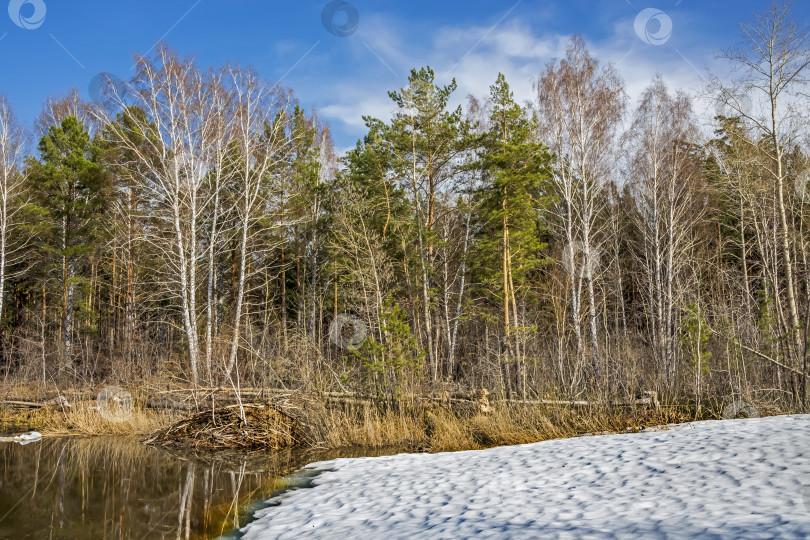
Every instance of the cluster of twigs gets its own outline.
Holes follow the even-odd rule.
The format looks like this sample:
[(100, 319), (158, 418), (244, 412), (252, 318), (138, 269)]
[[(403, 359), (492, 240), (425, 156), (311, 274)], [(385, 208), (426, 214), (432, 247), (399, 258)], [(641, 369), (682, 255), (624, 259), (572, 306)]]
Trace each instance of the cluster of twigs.
[(244, 421), (237, 404), (198, 413), (157, 431), (147, 438), (143, 443), (163, 446), (182, 446), (194, 448), (221, 449), (246, 449), (259, 447), (277, 449), (300, 445), (305, 439), (299, 421), (279, 408), (268, 403), (266, 404), (243, 404)]

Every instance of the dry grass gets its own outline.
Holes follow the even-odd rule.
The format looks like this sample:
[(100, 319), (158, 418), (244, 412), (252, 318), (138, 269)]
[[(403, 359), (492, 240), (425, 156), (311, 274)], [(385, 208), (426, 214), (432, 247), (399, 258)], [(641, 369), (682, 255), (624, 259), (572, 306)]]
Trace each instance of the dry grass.
[(424, 429), (416, 415), (392, 411), (382, 411), (378, 408), (369, 406), (356, 410), (345, 411), (339, 410), (329, 410), (326, 414), (325, 423), (328, 427), (319, 445), (328, 448), (336, 448), (358, 446), (378, 447), (397, 446), (409, 446), (422, 437)]
[(102, 415), (92, 402), (79, 402), (70, 407), (51, 407), (25, 410), (7, 409), (0, 409), (0, 425), (7, 430), (22, 430), (35, 429), (47, 436), (70, 436), (135, 435), (139, 436), (146, 435), (175, 422), (181, 417), (171, 411), (158, 411), (142, 408), (136, 405), (127, 416), (113, 420)]
[[(15, 426), (21, 429), (36, 429), (47, 435), (148, 435), (160, 431), (177, 439), (179, 445), (210, 448), (276, 448), (293, 445), (325, 449), (357, 447), (376, 448), (399, 448), (411, 451), (452, 451), (518, 444), (597, 433), (612, 433), (634, 431), (648, 427), (694, 420), (694, 413), (682, 408), (667, 407), (656, 410), (641, 408), (575, 408), (497, 403), (486, 414), (477, 409), (452, 407), (446, 404), (394, 407), (361, 403), (345, 406), (329, 406), (323, 401), (310, 397), (288, 397), (265, 404), (282, 415), (252, 414), (249, 427), (241, 425), (237, 417), (209, 422), (210, 412), (193, 415), (177, 411), (144, 409), (143, 400), (135, 398), (133, 409), (118, 422), (100, 413), (96, 401), (74, 401), (71, 408), (54, 407), (28, 410), (0, 409), (0, 425)], [(251, 440), (235, 440), (247, 431), (255, 435)], [(278, 423), (282, 416), (287, 423), (286, 427)], [(195, 417), (206, 422), (194, 422)]]
[(132, 414), (124, 419), (112, 421), (104, 417), (95, 410), (84, 407), (64, 410), (42, 409), (33, 413), (35, 424), (44, 434), (56, 436), (77, 435), (97, 436), (106, 435), (145, 435), (174, 422), (178, 419), (178, 415), (167, 411), (157, 411), (138, 408), (133, 409)]
[(329, 427), (318, 445), (331, 448), (355, 446), (375, 447), (398, 446), (414, 451), (450, 451), (485, 448), (493, 446), (521, 444), (551, 439), (579, 436), (590, 433), (623, 432), (670, 423), (690, 420), (679, 413), (668, 410), (624, 410), (614, 409), (594, 410), (551, 408), (515, 405), (495, 405), (490, 413), (459, 411), (446, 407), (433, 407), (392, 411), (369, 406), (347, 410), (328, 410), (323, 423)]

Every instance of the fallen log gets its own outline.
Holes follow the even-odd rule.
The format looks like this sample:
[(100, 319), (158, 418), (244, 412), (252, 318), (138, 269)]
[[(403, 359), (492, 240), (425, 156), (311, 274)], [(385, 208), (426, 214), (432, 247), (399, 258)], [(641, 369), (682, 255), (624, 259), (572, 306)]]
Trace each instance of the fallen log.
[(39, 402), (13, 399), (0, 401), (0, 406), (12, 408), (28, 408), (33, 409), (49, 407), (72, 407), (72, 406), (65, 397), (60, 395), (44, 401)]
[[(475, 407), (478, 411), (486, 414), (491, 412), (493, 403), (560, 407), (639, 406), (657, 409), (661, 407), (655, 391), (644, 391), (641, 397), (606, 401), (543, 399), (521, 399), (491, 398), (487, 390), (481, 389), (468, 392), (446, 393), (438, 395), (415, 395), (399, 397), (383, 396), (369, 393), (353, 392), (322, 392), (315, 394), (327, 403), (349, 405), (366, 405), (384, 402), (458, 404)], [(242, 389), (237, 397), (231, 388), (220, 387), (216, 388), (201, 388), (196, 390), (198, 398), (196, 407), (191, 401), (192, 389), (184, 389), (153, 391), (152, 395), (160, 396), (145, 400), (145, 407), (160, 409), (173, 409), (185, 411), (195, 411), (200, 407), (209, 408), (213, 399), (214, 408), (240, 402), (244, 404), (259, 403), (289, 398), (297, 393), (286, 389), (264, 389), (248, 388)]]
[(495, 401), (502, 403), (509, 403), (531, 405), (543, 405), (560, 406), (583, 407), (607, 405), (614, 406), (638, 406), (642, 405), (656, 409), (660, 409), (660, 403), (657, 398), (657, 393), (653, 391), (648, 391), (643, 393), (646, 397), (631, 399), (614, 400), (606, 402), (579, 400), (552, 400), (548, 399), (530, 400), (510, 400), (504, 399)]
[(195, 404), (165, 399), (148, 399), (143, 402), (145, 408), (165, 410), (195, 411), (197, 408), (193, 405)]

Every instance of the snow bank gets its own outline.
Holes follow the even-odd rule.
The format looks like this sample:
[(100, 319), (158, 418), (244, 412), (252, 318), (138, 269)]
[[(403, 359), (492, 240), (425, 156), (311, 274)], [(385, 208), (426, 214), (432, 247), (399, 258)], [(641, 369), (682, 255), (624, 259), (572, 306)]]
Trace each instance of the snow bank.
[(9, 437), (0, 437), (0, 442), (15, 442), (19, 444), (23, 445), (38, 441), (42, 439), (42, 434), (36, 431), (31, 431), (31, 432)]
[(18, 435), (14, 437), (14, 441), (22, 444), (26, 444), (32, 442), (42, 439), (42, 434), (36, 431), (31, 431), (31, 432)]
[(697, 422), (662, 431), (565, 439), (478, 451), (435, 454), (407, 454), (375, 458), (340, 459), (312, 464), (306, 468), (325, 471), (314, 479), (313, 488), (293, 490), (272, 501), (274, 505), (257, 512), (255, 521), (243, 528), (244, 539), (311, 537), (350, 538), (458, 538), (486, 536), (520, 538), (810, 538), (810, 414), (753, 419)]

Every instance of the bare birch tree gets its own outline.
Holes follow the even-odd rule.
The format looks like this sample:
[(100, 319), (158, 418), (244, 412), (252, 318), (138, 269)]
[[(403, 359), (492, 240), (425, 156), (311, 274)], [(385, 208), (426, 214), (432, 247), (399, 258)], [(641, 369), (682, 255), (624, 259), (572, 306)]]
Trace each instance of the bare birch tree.
[[(787, 163), (789, 154), (806, 133), (808, 116), (806, 105), (800, 100), (807, 95), (810, 60), (810, 40), (807, 27), (797, 24), (791, 17), (790, 5), (773, 3), (767, 11), (755, 15), (753, 22), (740, 24), (743, 41), (739, 46), (723, 53), (722, 57), (730, 62), (736, 70), (734, 77), (727, 81), (715, 77), (709, 86), (722, 97), (728, 109), (762, 134), (770, 144), (770, 159), (762, 163), (775, 188), (782, 264), (784, 271), (784, 303), (788, 312), (791, 355), (797, 363), (802, 350), (795, 263), (791, 243), (795, 232), (789, 216), (787, 197), (789, 168)], [(740, 96), (750, 96), (754, 107), (747, 107)]]
[(22, 199), (26, 180), (27, 169), (23, 167), (23, 156), (25, 149), (25, 133), (23, 128), (17, 121), (6, 99), (0, 95), (0, 320), (2, 320), (5, 295), (5, 288), (9, 265), (18, 262), (19, 251), (25, 244), (16, 235), (19, 223), (16, 217), (24, 202)]
[[(198, 284), (200, 280), (201, 230), (200, 222), (208, 203), (213, 199), (208, 178), (217, 154), (215, 148), (224, 141), (218, 134), (222, 110), (210, 96), (217, 81), (206, 78), (191, 60), (183, 59), (166, 47), (160, 45), (154, 58), (136, 57), (136, 73), (129, 94), (133, 106), (129, 107), (120, 99), (119, 108), (130, 122), (124, 124), (110, 123), (118, 141), (147, 172), (140, 177), (153, 202), (161, 211), (155, 214), (171, 242), (166, 243), (162, 234), (152, 236), (150, 247), (163, 256), (168, 266), (165, 277), (170, 295), (179, 300), (189, 357), (189, 366), (192, 385), (198, 386), (200, 347), (198, 317)], [(123, 124), (144, 134), (143, 145), (132, 144), (133, 139), (120, 131)], [(135, 110), (142, 110), (145, 114), (136, 114)]]
[[(255, 255), (255, 244), (252, 240), (260, 227), (259, 222), (265, 215), (269, 207), (279, 207), (275, 204), (269, 205), (272, 192), (268, 187), (268, 177), (281, 161), (290, 142), (283, 136), (286, 125), (274, 119), (289, 117), (277, 114), (288, 107), (287, 96), (278, 88), (263, 82), (255, 72), (236, 68), (229, 68), (226, 83), (233, 96), (233, 148), (236, 154), (233, 166), (239, 185), (239, 194), (234, 208), (238, 233), (239, 259), (238, 278), (234, 310), (234, 326), (225, 373), (229, 378), (237, 362), (248, 272), (248, 260)], [(274, 247), (263, 245), (262, 250)]]
[(634, 197), (636, 212), (633, 216), (640, 244), (638, 256), (641, 263), (640, 289), (644, 292), (644, 304), (651, 339), (656, 358), (667, 383), (671, 385), (675, 374), (678, 345), (678, 312), (683, 294), (683, 273), (687, 268), (694, 227), (703, 207), (697, 196), (696, 184), (701, 173), (693, 151), (697, 136), (697, 127), (689, 99), (680, 93), (673, 97), (669, 93), (661, 77), (657, 76), (643, 93), (629, 133), (630, 153), (628, 178)]
[(65, 119), (70, 116), (76, 117), (92, 136), (98, 123), (99, 115), (94, 113), (93, 108), (83, 100), (77, 88), (71, 88), (63, 97), (48, 97), (42, 109), (34, 124), (34, 130), (38, 137), (48, 132), (49, 126), (58, 125)]
[(617, 157), (616, 140), (625, 106), (624, 85), (617, 71), (611, 66), (600, 68), (599, 63), (589, 52), (582, 36), (574, 36), (568, 44), (565, 59), (550, 62), (535, 85), (537, 99), (534, 105), (540, 132), (540, 138), (558, 158), (553, 179), (561, 205), (558, 212), (569, 256), (573, 261), (578, 250), (583, 258), (582, 272), (569, 271), (569, 284), (571, 291), (571, 313), (578, 353), (583, 355), (583, 340), (580, 319), (583, 313), (582, 300), (583, 279), (587, 288), (589, 323), (593, 373), (598, 374), (601, 368), (597, 330), (597, 315), (595, 284), (595, 263), (599, 246), (599, 219), (604, 209), (603, 188), (609, 180)]

